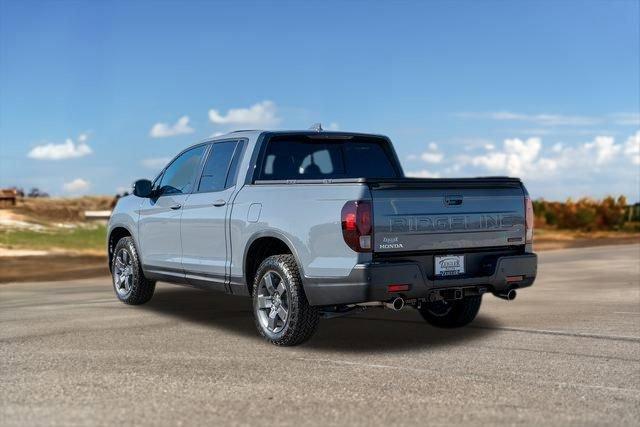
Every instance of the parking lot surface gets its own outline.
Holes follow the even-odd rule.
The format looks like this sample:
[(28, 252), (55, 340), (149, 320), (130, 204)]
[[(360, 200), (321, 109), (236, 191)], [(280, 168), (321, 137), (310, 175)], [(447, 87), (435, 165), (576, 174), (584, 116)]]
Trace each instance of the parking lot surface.
[(350, 317), (321, 320), (318, 333), (304, 346), (280, 349), (258, 338), (247, 299), (159, 283), (152, 302), (135, 308), (117, 302), (108, 277), (59, 282), (0, 284), (0, 425), (110, 425), (114, 424), (161, 425), (246, 424), (263, 425), (324, 424), (376, 425), (456, 424), (637, 425), (640, 414), (640, 244), (543, 252), (540, 256), (539, 278), (533, 287), (520, 292), (512, 303), (485, 295), (479, 318), (467, 328), (443, 331), (426, 325), (414, 310), (407, 309), (399, 313), (375, 309)]

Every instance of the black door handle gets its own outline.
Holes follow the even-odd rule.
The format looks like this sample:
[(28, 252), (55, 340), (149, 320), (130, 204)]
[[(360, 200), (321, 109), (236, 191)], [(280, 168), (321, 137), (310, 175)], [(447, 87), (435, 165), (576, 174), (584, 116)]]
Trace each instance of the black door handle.
[(214, 206), (219, 207), (224, 206), (226, 203), (226, 201), (222, 199), (219, 199), (213, 202), (213, 204)]
[(170, 206), (170, 209), (175, 210), (177, 210), (181, 208), (182, 207), (181, 204), (175, 204)]

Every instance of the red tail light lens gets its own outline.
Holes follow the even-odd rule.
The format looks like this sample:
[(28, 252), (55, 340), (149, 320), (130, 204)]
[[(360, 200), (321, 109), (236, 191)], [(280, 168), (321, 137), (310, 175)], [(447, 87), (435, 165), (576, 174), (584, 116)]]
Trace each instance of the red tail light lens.
[(372, 249), (372, 210), (370, 201), (349, 201), (342, 207), (341, 218), (343, 237), (348, 246), (356, 252), (370, 252)]
[(408, 291), (410, 287), (408, 284), (393, 284), (387, 286), (387, 292), (390, 293), (395, 293), (399, 292)]
[(534, 218), (534, 213), (532, 201), (528, 195), (525, 199), (525, 218), (526, 240), (526, 244), (533, 243)]

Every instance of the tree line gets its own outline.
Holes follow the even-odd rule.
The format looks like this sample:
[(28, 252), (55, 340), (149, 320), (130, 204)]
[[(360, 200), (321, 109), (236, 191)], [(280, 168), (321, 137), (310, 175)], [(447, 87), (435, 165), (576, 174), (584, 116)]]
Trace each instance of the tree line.
[(543, 228), (572, 229), (589, 231), (596, 230), (619, 230), (640, 231), (640, 203), (629, 205), (624, 196), (615, 197), (609, 196), (600, 200), (586, 197), (576, 200), (568, 199), (564, 202), (553, 202), (540, 199), (533, 201), (536, 226)]

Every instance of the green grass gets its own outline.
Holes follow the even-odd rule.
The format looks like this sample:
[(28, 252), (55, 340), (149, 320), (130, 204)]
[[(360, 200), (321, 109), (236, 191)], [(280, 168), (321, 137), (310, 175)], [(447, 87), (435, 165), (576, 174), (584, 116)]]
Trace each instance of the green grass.
[(10, 231), (0, 230), (0, 245), (5, 247), (25, 249), (61, 249), (79, 251), (88, 251), (105, 250), (106, 232), (106, 227), (102, 225), (92, 228), (59, 229), (44, 231), (20, 230)]

